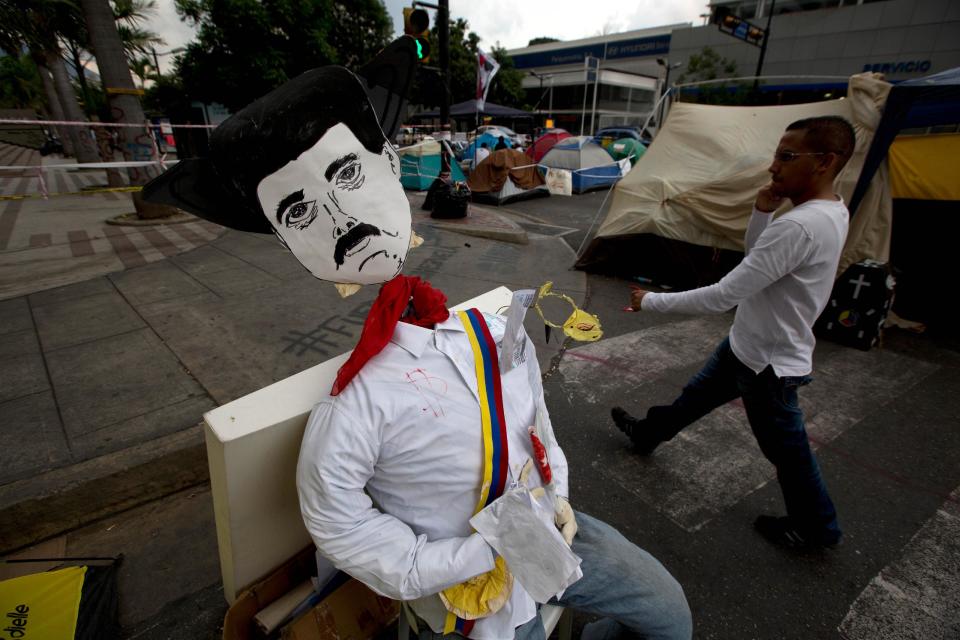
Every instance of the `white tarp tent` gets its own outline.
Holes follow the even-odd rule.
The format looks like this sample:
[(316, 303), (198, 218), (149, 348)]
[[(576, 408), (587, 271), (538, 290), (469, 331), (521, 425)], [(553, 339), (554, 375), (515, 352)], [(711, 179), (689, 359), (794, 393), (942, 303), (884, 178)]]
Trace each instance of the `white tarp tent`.
[[(631, 172), (616, 185), (611, 207), (595, 238), (577, 264), (584, 267), (602, 260), (604, 240), (639, 234), (650, 234), (707, 247), (742, 251), (746, 226), (757, 191), (770, 180), (767, 170), (782, 133), (790, 122), (819, 115), (840, 115), (850, 120), (857, 133), (856, 153), (838, 178), (838, 191), (847, 201), (851, 196), (891, 87), (876, 74), (859, 74), (851, 77), (847, 99), (787, 106), (737, 107), (676, 103), (671, 108), (664, 127)], [(877, 173), (864, 200), (853, 219), (838, 273), (854, 262), (867, 258), (888, 261), (892, 214), (887, 170), (885, 164)], [(779, 213), (790, 209), (787, 202)]]

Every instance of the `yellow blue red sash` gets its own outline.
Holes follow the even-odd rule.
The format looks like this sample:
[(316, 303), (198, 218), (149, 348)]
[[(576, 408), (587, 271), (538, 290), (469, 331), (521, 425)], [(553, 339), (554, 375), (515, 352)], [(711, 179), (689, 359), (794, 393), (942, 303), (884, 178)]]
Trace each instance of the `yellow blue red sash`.
[[(480, 311), (476, 309), (458, 312), (458, 316), (464, 326), (474, 355), (484, 448), (484, 468), (479, 499), (474, 511), (479, 512), (502, 495), (505, 487), (508, 467), (508, 444), (500, 374), (496, 344)], [(452, 613), (448, 613), (443, 633), (455, 632), (467, 637), (476, 621), (461, 619)]]

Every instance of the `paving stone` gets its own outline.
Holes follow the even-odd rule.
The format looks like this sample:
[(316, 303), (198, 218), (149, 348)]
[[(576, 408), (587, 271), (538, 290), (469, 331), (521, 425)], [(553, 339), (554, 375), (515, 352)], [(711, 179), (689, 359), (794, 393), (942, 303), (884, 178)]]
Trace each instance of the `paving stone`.
[(5, 381), (0, 387), (0, 402), (31, 394), (48, 389), (49, 384), (42, 356), (33, 329), (14, 333), (0, 334), (0, 380)]
[(192, 377), (181, 368), (177, 360), (150, 330), (145, 329), (65, 348), (48, 354), (48, 365), (67, 432), (73, 438), (112, 426), (115, 430), (125, 421), (138, 420), (143, 422), (143, 439), (176, 430), (172, 425), (164, 425), (162, 409), (196, 397), (206, 398), (205, 393)]
[(29, 306), (25, 297), (21, 297), (0, 301), (0, 334), (16, 332), (22, 331), (33, 328), (33, 322), (30, 311)]
[(207, 245), (171, 258), (174, 262), (194, 277), (204, 274), (214, 273), (220, 271), (238, 268), (243, 262), (237, 258), (226, 253), (211, 245)]
[(143, 327), (144, 322), (123, 298), (114, 290), (108, 293), (102, 293), (80, 298), (61, 301), (54, 301), (34, 309), (37, 326), (43, 350), (47, 352), (131, 331)]
[(74, 300), (88, 296), (113, 292), (113, 287), (105, 277), (98, 277), (83, 282), (62, 286), (29, 295), (30, 301), (34, 308), (53, 303), (60, 303), (70, 300)]
[(207, 292), (206, 288), (170, 261), (165, 260), (109, 276), (130, 303), (136, 306)]
[(72, 457), (61, 425), (52, 393), (48, 390), (0, 403), (0, 450), (3, 454), (3, 463), (0, 467), (0, 484), (4, 484), (45, 471), (69, 462)]
[(199, 281), (217, 294), (226, 297), (233, 297), (266, 288), (276, 286), (280, 280), (272, 275), (258, 268), (239, 260), (237, 265), (227, 269), (212, 271), (200, 271), (191, 274)]

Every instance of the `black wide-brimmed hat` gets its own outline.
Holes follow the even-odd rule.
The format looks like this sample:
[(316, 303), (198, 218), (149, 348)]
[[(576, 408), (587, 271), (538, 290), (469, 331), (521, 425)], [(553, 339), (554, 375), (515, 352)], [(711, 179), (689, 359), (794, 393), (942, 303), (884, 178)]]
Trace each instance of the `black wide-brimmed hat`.
[(274, 232), (259, 204), (256, 191), (259, 182), (308, 150), (332, 127), (340, 123), (346, 124), (368, 150), (379, 153), (398, 126), (416, 64), (415, 40), (405, 35), (387, 47), (371, 62), (359, 70), (361, 77), (342, 67), (328, 66), (307, 71), (253, 102), (223, 122), (210, 134), (209, 156), (184, 159), (146, 185), (143, 190), (144, 200), (175, 206), (212, 222), (238, 230), (265, 233)]

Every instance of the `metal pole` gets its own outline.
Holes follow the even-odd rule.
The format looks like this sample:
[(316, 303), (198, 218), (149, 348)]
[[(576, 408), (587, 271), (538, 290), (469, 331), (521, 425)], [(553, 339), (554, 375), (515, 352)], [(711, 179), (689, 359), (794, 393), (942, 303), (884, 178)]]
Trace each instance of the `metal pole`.
[(157, 76), (157, 80), (159, 81), (161, 77), (161, 73), (158, 60), (158, 57), (154, 47), (151, 47), (151, 52), (153, 56), (154, 60), (155, 68)]
[(438, 0), (438, 33), (442, 91), (443, 95), (440, 106), (440, 122), (441, 128), (449, 127), (449, 116), (450, 102), (448, 82), (449, 78), (449, 0)]
[(553, 77), (551, 74), (550, 79), (550, 93), (548, 109), (548, 118), (552, 119), (553, 92)]
[(589, 76), (589, 66), (590, 56), (585, 56), (585, 63), (584, 90), (583, 102), (581, 116), (581, 126), (579, 135), (582, 136), (585, 122), (585, 110), (587, 98), (587, 92)]
[(595, 122), (597, 98), (600, 73), (599, 60), (597, 66), (595, 73), (595, 79), (593, 91), (593, 99), (591, 117), (591, 125), (590, 129), (591, 135), (595, 130)]
[(767, 16), (767, 22), (758, 62), (757, 68), (755, 74), (753, 89), (754, 94), (758, 93), (759, 80), (762, 70), (767, 44), (770, 38), (772, 17), (774, 12), (775, 4), (775, 0), (771, 0), (770, 5), (770, 10)]

